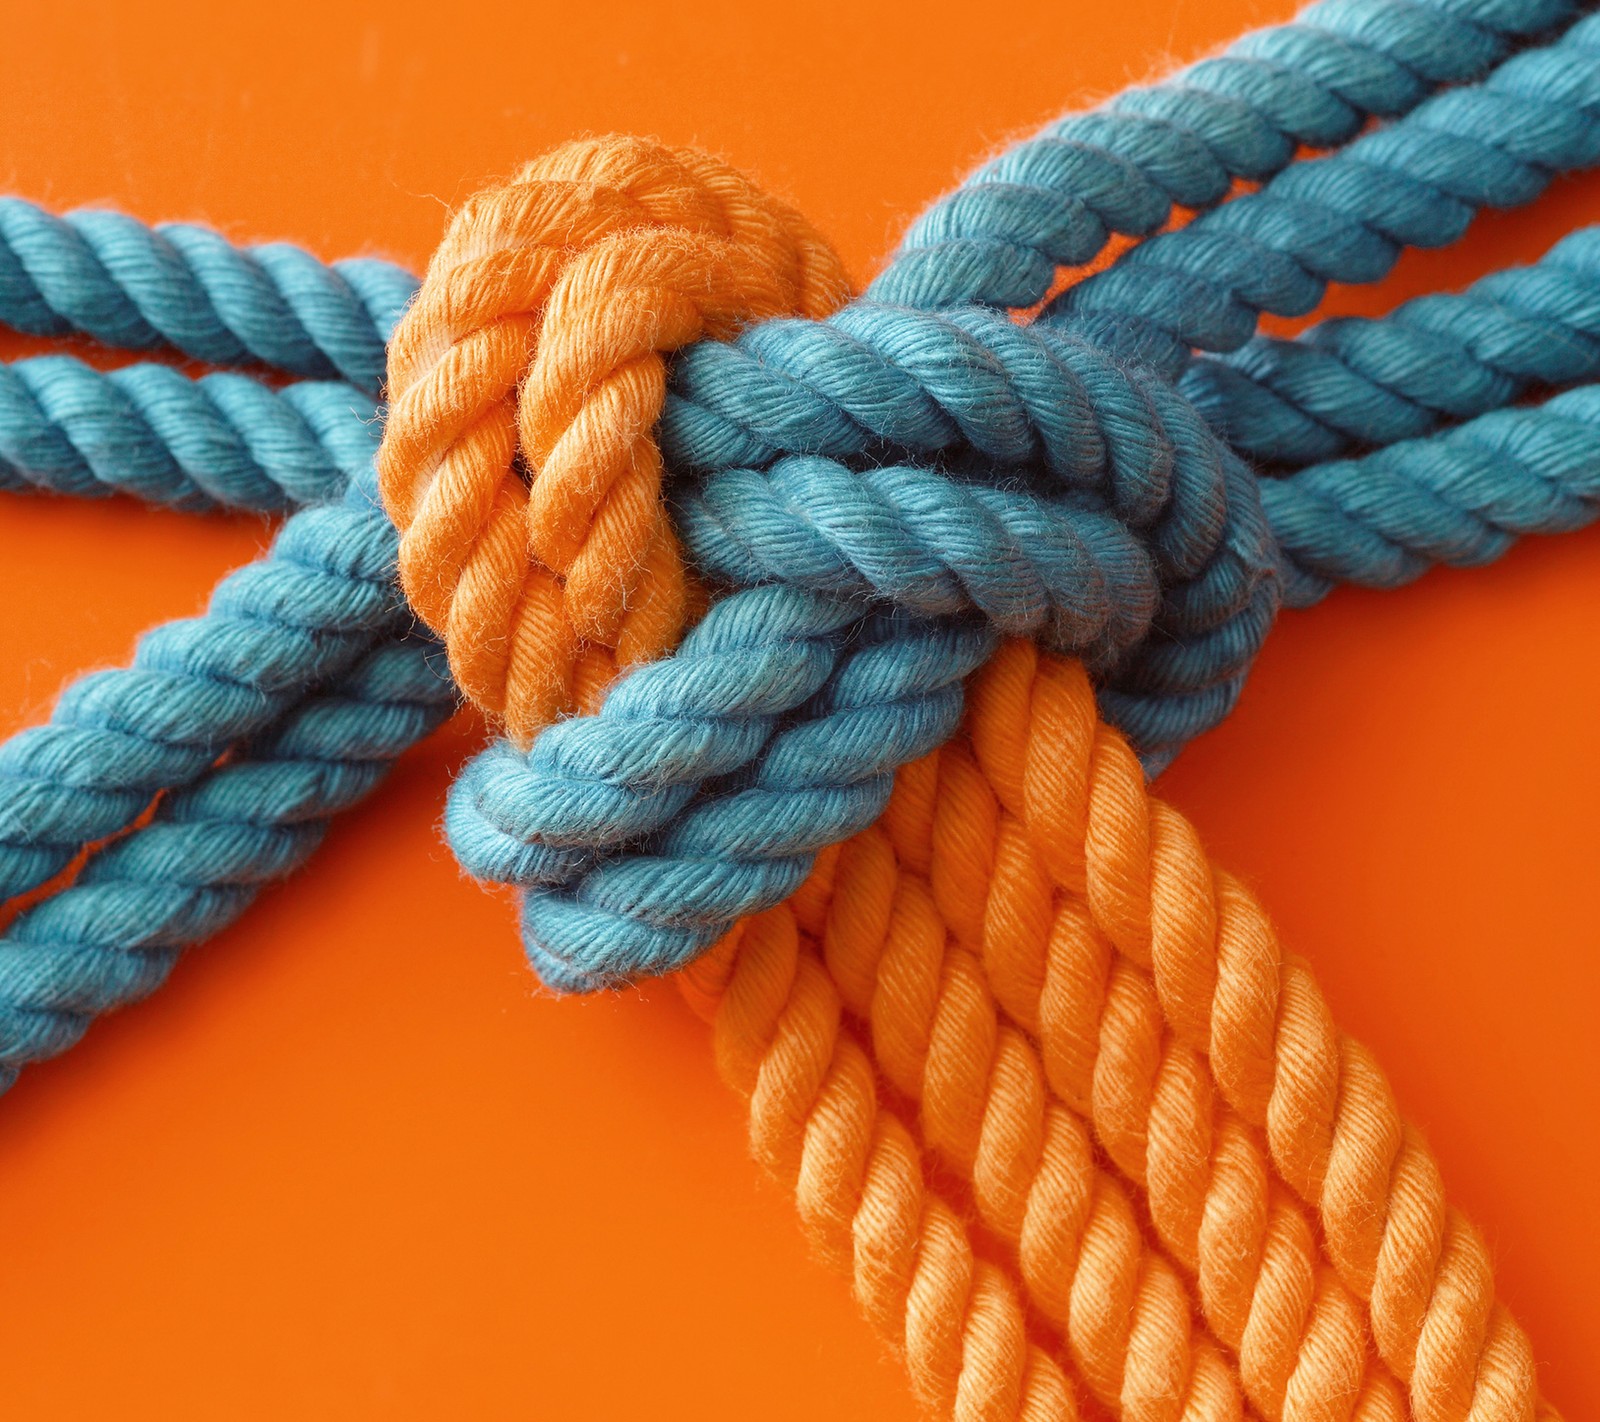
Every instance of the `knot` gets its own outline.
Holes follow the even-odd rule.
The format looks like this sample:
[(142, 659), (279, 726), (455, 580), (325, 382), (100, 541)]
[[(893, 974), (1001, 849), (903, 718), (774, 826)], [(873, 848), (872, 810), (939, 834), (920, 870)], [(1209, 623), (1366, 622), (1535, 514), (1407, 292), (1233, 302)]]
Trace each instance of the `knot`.
[(660, 501), (662, 462), (653, 431), (667, 393), (664, 354), (701, 339), (727, 339), (746, 322), (783, 315), (826, 316), (849, 294), (839, 258), (803, 218), (717, 159), (632, 138), (611, 137), (571, 143), (527, 165), (512, 182), (477, 194), (455, 216), (389, 349), (390, 410), (378, 462), (384, 504), (400, 532), (399, 574), (410, 603), (447, 644), (452, 670), (463, 692), (523, 742), (559, 715), (593, 701), (619, 668), (653, 658), (675, 646), (697, 597)]
[(775, 321), (750, 329), (728, 344), (696, 346), (677, 360), (659, 434), (678, 477), (671, 492), (677, 527), (699, 572), (737, 587), (773, 580), (836, 596), (877, 597), (925, 617), (976, 610), (1004, 634), (1027, 636), (1088, 660), (1102, 689), (1105, 709), (1156, 767), (1229, 711), (1280, 602), (1279, 551), (1255, 475), (1162, 368), (1138, 358), (1139, 323), (1015, 322), (1007, 313), (976, 307), (928, 313), (861, 300), (822, 322)]
[[(697, 572), (727, 589), (671, 657), (636, 669), (612, 687), (594, 713), (549, 726), (528, 748), (496, 747), (463, 772), (452, 791), (445, 826), (469, 873), (524, 889), (524, 947), (547, 987), (582, 992), (683, 966), (719, 939), (738, 918), (774, 906), (799, 887), (816, 853), (872, 823), (884, 807), (895, 770), (948, 739), (962, 720), (962, 681), (991, 655), (1002, 633), (1087, 660), (1105, 706), (1155, 766), (1228, 711), (1280, 605), (1279, 555), (1255, 475), (1161, 371), (1123, 353), (1117, 329), (1016, 323), (1000, 312), (924, 313), (860, 303), (825, 321), (770, 323), (683, 356), (660, 431), (677, 475), (669, 492), (678, 533)], [(792, 422), (807, 407), (824, 417)]]

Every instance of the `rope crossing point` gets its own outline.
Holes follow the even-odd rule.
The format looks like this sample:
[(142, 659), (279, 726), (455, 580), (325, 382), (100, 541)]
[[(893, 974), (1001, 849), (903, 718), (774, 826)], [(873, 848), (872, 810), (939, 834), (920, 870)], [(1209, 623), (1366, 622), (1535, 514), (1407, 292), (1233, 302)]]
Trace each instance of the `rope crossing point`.
[[(1535, 266), (1286, 341), (1255, 336), (1258, 316), (1312, 311), (1329, 283), (1380, 279), (1406, 247), (1452, 242), (1481, 208), (1532, 202), (1555, 175), (1600, 161), (1600, 25), (1559, 0), (1330, 1), (1215, 58), (1022, 142), (929, 209), (867, 292), (852, 301), (825, 242), (723, 163), (630, 138), (569, 144), (462, 209), (422, 284), (383, 263), (322, 264), (284, 247), (236, 249), (206, 231), (0, 203), (0, 317), (19, 328), (275, 365), (296, 382), (135, 367), (106, 377), (59, 356), (0, 371), (0, 487), (271, 509), (299, 505), (267, 558), (227, 580), (205, 615), (151, 634), (130, 666), (70, 687), (49, 723), (0, 745), (0, 887), (36, 897), (0, 931), (0, 1066), (7, 1074), (74, 1043), (95, 1015), (153, 990), (176, 959), (309, 855), (324, 825), (450, 712), (458, 687), (506, 731), (453, 787), (446, 826), (469, 870), (522, 889), (527, 952), (548, 986), (583, 991), (673, 969), (714, 1024), (724, 1074), (749, 1097), (755, 1154), (794, 1186), (802, 1216), (937, 1413), (964, 1418), (1548, 1419), (1528, 1341), (1495, 1296), (1489, 1259), (1365, 1051), (1338, 1035), (1310, 975), (1144, 780), (1230, 709), (1281, 602), (1303, 606), (1342, 581), (1397, 586), (1433, 564), (1487, 562), (1520, 537), (1589, 523), (1600, 496), (1595, 237), (1577, 233)], [(1114, 263), (1018, 320), (1117, 232), (1135, 240)], [(388, 348), (390, 407), (378, 406), (374, 353)], [(1001, 1248), (974, 1249), (969, 1212)]]
[[(1248, 344), (1260, 313), (1305, 314), (1333, 281), (1377, 280), (1411, 243), (1438, 245), (1459, 237), (1479, 207), (1532, 201), (1556, 173), (1600, 159), (1600, 22), (1588, 18), (1330, 154), (1290, 164), (1258, 191), (1216, 204), (1182, 228), (1152, 236), (1065, 293), (1030, 327), (979, 303), (923, 311), (864, 299), (823, 322), (774, 321), (686, 356), (689, 371), (715, 371), (719, 389), (773, 392), (742, 407), (740, 432), (728, 433), (729, 394), (696, 397), (692, 380), (663, 411), (663, 441), (686, 466), (672, 497), (692, 553), (734, 588), (671, 659), (644, 668), (590, 716), (556, 726), (527, 749), (491, 751), (457, 782), (447, 820), (454, 848), (472, 873), (525, 889), (524, 942), (544, 981), (568, 991), (681, 967), (737, 921), (792, 894), (820, 849), (860, 830), (882, 810), (893, 771), (948, 738), (960, 720), (960, 679), (987, 655), (996, 633), (1025, 632), (1091, 663), (1107, 716), (1128, 732), (1154, 770), (1231, 708), (1287, 589), (1300, 602), (1326, 591), (1329, 571), (1390, 584), (1435, 561), (1473, 562), (1504, 546), (1510, 526), (1568, 526), (1593, 506), (1568, 473), (1560, 498), (1529, 497), (1525, 433), (1507, 410), (1430, 445), (1373, 451), (1367, 468), (1392, 491), (1376, 511), (1357, 474), (1314, 465), (1283, 481), (1263, 481), (1184, 393), (1192, 343), (1219, 353)], [(1536, 461), (1562, 464), (1587, 438), (1554, 406), (1534, 420), (1551, 436)], [(964, 241), (949, 243), (979, 292), (991, 276)], [(1476, 443), (1503, 484), (1455, 472)]]

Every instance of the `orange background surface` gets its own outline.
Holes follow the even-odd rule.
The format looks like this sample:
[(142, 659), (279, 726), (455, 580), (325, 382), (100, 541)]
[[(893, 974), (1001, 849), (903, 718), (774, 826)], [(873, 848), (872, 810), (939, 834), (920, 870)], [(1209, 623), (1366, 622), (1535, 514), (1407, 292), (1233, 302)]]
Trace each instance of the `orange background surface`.
[[(846, 1286), (809, 1259), (788, 1201), (745, 1156), (740, 1108), (715, 1077), (705, 1030), (667, 986), (585, 1003), (536, 996), (505, 903), (461, 878), (437, 829), (445, 784), (482, 733), (463, 722), (408, 759), (373, 800), (338, 823), (312, 866), (182, 966), (152, 1001), (101, 1024), (63, 1060), (28, 1072), (0, 1107), (0, 1411), (26, 1419), (842, 1418), (895, 1422), (915, 1416), (898, 1368), (855, 1314)], [(711, 0), (493, 4), (394, 3), (369, 12), (316, 0), (117, 7), (53, 0), (9, 15), (0, 60), (0, 186), (58, 207), (108, 202), (148, 219), (203, 218), (242, 238), (292, 238), (329, 257), (371, 251), (422, 264), (451, 202), (535, 152), (581, 131), (635, 130), (718, 150), (800, 204), (866, 277), (909, 215), (1004, 138), (1292, 11), (1289, 0), (1116, 0), (1115, 4), (790, 3), (767, 12)], [(1314, 961), (1345, 1027), (1373, 1044), (1498, 1258), (1503, 1292), (1535, 1337), (1549, 1394), (1573, 1417), (1598, 1415), (1600, 1010), (1598, 531), (1522, 547), (1492, 570), (1436, 574), (1401, 594), (1340, 593), (1314, 612), (1285, 616), (1234, 719), (1188, 752), (1164, 784), (1222, 858), (1259, 887), (1296, 949)], [(271, 531), (253, 518), (194, 518), (135, 506), (6, 496), (0, 508), (0, 731), (41, 719), (65, 678), (127, 657), (137, 631), (200, 608), (217, 576), (258, 553)], [(1531, 211), (1484, 219), (1458, 250), (1410, 258), (1379, 293), (1335, 293), (1339, 310), (1372, 310), (1540, 251), (1600, 211), (1600, 181), (1571, 181)]]

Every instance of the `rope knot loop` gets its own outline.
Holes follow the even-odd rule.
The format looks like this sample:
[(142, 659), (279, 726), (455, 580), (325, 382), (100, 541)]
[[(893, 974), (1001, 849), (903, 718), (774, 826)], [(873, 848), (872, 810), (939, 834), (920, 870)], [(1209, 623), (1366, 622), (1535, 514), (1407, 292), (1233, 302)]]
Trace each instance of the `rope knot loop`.
[(389, 416), (378, 459), (382, 499), (400, 532), (400, 577), (413, 608), (447, 642), (452, 670), (463, 692), (523, 743), (553, 719), (593, 700), (620, 667), (655, 658), (676, 645), (696, 596), (661, 501), (662, 461), (653, 430), (666, 398), (665, 354), (701, 339), (727, 339), (746, 323), (787, 314), (821, 319), (848, 298), (848, 283), (836, 253), (800, 215), (716, 158), (627, 136), (571, 142), (526, 165), (511, 182), (478, 193), (456, 213), (389, 348)]

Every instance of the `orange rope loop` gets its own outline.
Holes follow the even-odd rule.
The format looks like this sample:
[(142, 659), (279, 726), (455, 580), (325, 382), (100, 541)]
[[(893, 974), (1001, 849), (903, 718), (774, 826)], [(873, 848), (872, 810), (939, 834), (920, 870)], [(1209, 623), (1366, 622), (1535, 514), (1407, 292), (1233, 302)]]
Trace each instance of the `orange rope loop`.
[(545, 724), (593, 697), (619, 668), (656, 657), (674, 646), (697, 599), (660, 500), (662, 461), (652, 431), (666, 397), (665, 353), (702, 338), (726, 338), (748, 321), (783, 315), (826, 316), (848, 297), (847, 281), (837, 256), (804, 219), (719, 160), (626, 136), (572, 142), (529, 164), (509, 183), (477, 194), (457, 212), (389, 349), (390, 410), (378, 461), (383, 499), (400, 532), (400, 577), (413, 608), (446, 641), (452, 670), (463, 692), (524, 744)]

